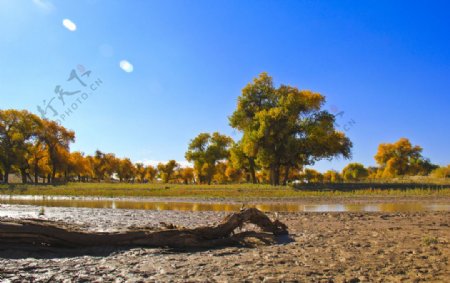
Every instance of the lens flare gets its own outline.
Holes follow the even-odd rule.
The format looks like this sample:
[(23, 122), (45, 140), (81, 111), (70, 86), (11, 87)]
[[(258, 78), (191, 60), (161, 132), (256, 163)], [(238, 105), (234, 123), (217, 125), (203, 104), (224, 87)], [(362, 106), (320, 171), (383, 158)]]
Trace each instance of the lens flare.
[(64, 19), (62, 22), (63, 26), (68, 29), (68, 30), (73, 32), (74, 31), (78, 28), (77, 27), (75, 23), (69, 19)]
[(120, 68), (122, 68), (125, 72), (129, 73), (133, 72), (133, 66), (130, 62), (126, 60), (122, 60), (121, 62), (120, 60), (119, 66), (120, 64)]

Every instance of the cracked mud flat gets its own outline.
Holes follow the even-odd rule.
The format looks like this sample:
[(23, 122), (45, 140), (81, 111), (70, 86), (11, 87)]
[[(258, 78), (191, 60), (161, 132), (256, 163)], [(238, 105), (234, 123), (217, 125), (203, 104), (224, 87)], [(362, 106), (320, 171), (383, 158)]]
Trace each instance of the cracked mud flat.
[[(13, 250), (3, 247), (0, 251), (0, 282), (62, 282), (204, 282), (345, 282), (450, 282), (449, 256), (450, 224), (450, 212), (385, 213), (369, 212), (304, 213), (278, 213), (278, 218), (287, 224), (294, 242), (278, 245), (253, 248), (226, 248), (198, 251), (172, 251), (163, 249), (139, 248), (124, 250), (90, 250), (62, 251), (62, 256), (48, 251)], [(45, 208), (45, 214), (41, 219), (60, 220), (80, 226), (85, 230), (108, 231), (119, 231), (128, 227), (161, 226), (160, 222), (191, 227), (209, 225), (221, 220), (227, 213), (217, 212), (155, 211), (76, 208)], [(1, 219), (12, 218), (24, 218), (37, 217), (40, 206), (0, 205)], [(275, 218), (275, 214), (269, 213), (270, 218)]]

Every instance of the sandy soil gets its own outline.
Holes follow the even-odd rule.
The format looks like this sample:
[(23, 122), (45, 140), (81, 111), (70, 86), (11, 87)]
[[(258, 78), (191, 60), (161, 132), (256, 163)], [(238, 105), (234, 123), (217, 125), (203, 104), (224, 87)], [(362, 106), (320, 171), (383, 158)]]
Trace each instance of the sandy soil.
[[(297, 282), (450, 282), (449, 256), (450, 226), (450, 212), (419, 212), (415, 213), (279, 213), (278, 218), (289, 226), (293, 242), (270, 246), (262, 246), (255, 248), (239, 248), (235, 247), (198, 251), (173, 251), (161, 249), (137, 248), (125, 250), (108, 250), (104, 249), (68, 251), (58, 254), (46, 251), (14, 250), (4, 247), (0, 250), (0, 282), (21, 282), (25, 281), (44, 282), (89, 282), (93, 281), (102, 282), (198, 282)], [(46, 208), (43, 218), (53, 220), (62, 220), (70, 224), (76, 224), (87, 230), (110, 231), (124, 230), (129, 227), (158, 226), (163, 222), (192, 227), (211, 224), (221, 220), (226, 213), (220, 212), (194, 212), (126, 210), (79, 208)], [(0, 205), (0, 219), (37, 217), (40, 208), (33, 206)], [(269, 214), (273, 219), (276, 214)]]

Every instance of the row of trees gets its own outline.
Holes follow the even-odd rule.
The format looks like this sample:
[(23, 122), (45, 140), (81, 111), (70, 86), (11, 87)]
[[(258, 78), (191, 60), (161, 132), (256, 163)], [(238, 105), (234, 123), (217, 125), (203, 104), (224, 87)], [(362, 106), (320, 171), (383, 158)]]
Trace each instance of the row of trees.
[(286, 85), (275, 87), (272, 78), (266, 73), (262, 73), (244, 88), (238, 99), (237, 108), (229, 118), (230, 125), (242, 133), (242, 137), (239, 141), (235, 142), (229, 137), (216, 133), (211, 134), (202, 133), (192, 140), (185, 157), (194, 164), (194, 170), (200, 182), (210, 183), (214, 178), (234, 180), (244, 177), (246, 181), (254, 183), (267, 182), (273, 185), (285, 184), (294, 178), (298, 172), (308, 165), (313, 165), (316, 161), (340, 156), (350, 159), (352, 143), (342, 132), (335, 130), (335, 116), (322, 109), (325, 102), (325, 97), (317, 93)]
[(313, 92), (286, 85), (275, 87), (272, 78), (266, 73), (262, 73), (244, 88), (238, 99), (237, 108), (229, 118), (230, 125), (242, 133), (241, 140), (234, 142), (228, 137), (216, 133), (212, 134), (202, 133), (192, 140), (185, 158), (194, 163), (194, 169), (200, 180), (210, 183), (215, 172), (215, 165), (222, 160), (227, 159), (231, 168), (242, 171), (254, 183), (258, 182), (257, 173), (267, 175), (268, 182), (273, 185), (286, 184), (291, 177), (292, 173), (316, 162), (321, 159), (329, 159), (339, 156), (350, 159), (352, 143), (344, 134), (335, 129), (335, 116), (322, 109), (325, 102), (324, 96)]
[(263, 72), (243, 89), (235, 110), (229, 118), (230, 125), (242, 133), (242, 138), (237, 141), (219, 133), (202, 133), (190, 141), (185, 158), (193, 164), (193, 168), (183, 168), (174, 160), (155, 166), (146, 166), (141, 163), (134, 164), (129, 158), (118, 158), (112, 153), (104, 153), (98, 150), (92, 156), (77, 152), (70, 152), (70, 144), (75, 141), (75, 133), (52, 121), (42, 119), (28, 111), (8, 110), (0, 110), (0, 178), (7, 183), (11, 173), (19, 173), (24, 183), (40, 181), (50, 183), (62, 181), (105, 181), (116, 180), (124, 182), (150, 182), (156, 179), (166, 182), (191, 183), (232, 183), (242, 182), (282, 184), (297, 180), (312, 182), (332, 182), (360, 180), (366, 178), (388, 178), (407, 175), (426, 175), (436, 169), (435, 175), (448, 176), (449, 169), (438, 168), (422, 156), (422, 147), (413, 146), (408, 139), (403, 138), (393, 144), (381, 144), (374, 158), (379, 166), (366, 168), (362, 164), (351, 163), (341, 172), (329, 171), (322, 174), (312, 169), (304, 169), (319, 160), (337, 157), (350, 158), (352, 143), (344, 134), (335, 128), (335, 116), (322, 109), (326, 99), (320, 94), (286, 85), (275, 87), (272, 78)]
[[(211, 134), (203, 133), (192, 140), (185, 157), (193, 163), (194, 167), (182, 167), (174, 160), (159, 164), (155, 167), (133, 162), (128, 158), (118, 158), (112, 153), (104, 153), (98, 150), (91, 156), (76, 151), (70, 153), (69, 146), (74, 140), (74, 133), (50, 121), (43, 120), (27, 111), (5, 110), (0, 112), (0, 150), (0, 177), (7, 183), (10, 172), (19, 173), (24, 183), (31, 182), (84, 181), (108, 181), (115, 180), (123, 182), (151, 182), (157, 179), (166, 183), (235, 183), (246, 182), (271, 183), (270, 167), (265, 168), (255, 161), (251, 167), (250, 160), (243, 150), (241, 141), (235, 142), (229, 137), (216, 133)], [(285, 181), (318, 182), (358, 181), (368, 179), (388, 178), (409, 175), (427, 175), (431, 173), (434, 177), (446, 178), (450, 176), (450, 166), (437, 168), (421, 155), (422, 148), (412, 145), (409, 140), (403, 138), (393, 144), (381, 144), (375, 156), (378, 167), (365, 167), (359, 163), (350, 163), (340, 172), (330, 170), (322, 174), (315, 170), (307, 168), (289, 170)]]
[(354, 181), (394, 178), (404, 176), (425, 176), (430, 175), (437, 178), (446, 178), (450, 177), (450, 165), (444, 167), (440, 167), (431, 163), (430, 161), (422, 156), (422, 148), (419, 146), (413, 146), (409, 140), (405, 138), (401, 138), (396, 143), (384, 143), (379, 145), (378, 150), (374, 158), (378, 166), (365, 167), (360, 163), (349, 163), (340, 173), (334, 170), (330, 170), (322, 174), (316, 170), (310, 169), (305, 169), (304, 172), (300, 173), (298, 179), (307, 182), (331, 182)]
[(70, 144), (75, 141), (75, 133), (52, 121), (42, 119), (28, 111), (8, 110), (0, 110), (0, 179), (5, 183), (9, 182), (10, 173), (18, 173), (21, 177), (23, 183), (35, 183), (44, 182), (49, 183), (73, 181), (107, 181), (116, 180), (126, 182), (143, 182), (152, 181), (156, 178), (160, 178), (166, 182), (170, 180), (176, 180), (187, 183), (193, 182), (193, 168), (182, 168), (173, 159), (166, 164), (159, 164), (157, 168), (139, 163), (134, 164), (129, 158), (118, 158), (112, 153), (104, 153), (98, 150), (91, 156), (78, 151), (70, 152)]
[(296, 180), (319, 181), (359, 180), (365, 178), (389, 178), (406, 175), (427, 175), (437, 167), (421, 155), (422, 147), (411, 145), (408, 139), (403, 138), (392, 144), (381, 144), (375, 157), (379, 167), (365, 168), (362, 164), (350, 163), (341, 174), (334, 171), (327, 172), (323, 175), (311, 169), (303, 169), (322, 159), (330, 160), (335, 157), (351, 158), (352, 142), (341, 132), (335, 129), (335, 116), (322, 109), (326, 99), (320, 94), (286, 85), (275, 87), (272, 78), (266, 73), (262, 73), (244, 88), (238, 99), (237, 108), (229, 118), (230, 125), (242, 133), (242, 138), (236, 142), (226, 136), (216, 133), (202, 133), (192, 140), (185, 157), (194, 164), (194, 170), (200, 181), (210, 183), (222, 171), (227, 172), (229, 181), (244, 176), (246, 181), (255, 183), (262, 182), (274, 185), (284, 184)]
[(4, 182), (8, 183), (9, 174), (15, 171), (19, 171), (22, 177), (24, 183), (28, 181), (31, 173), (35, 175), (35, 180), (45, 173), (45, 177), (50, 181), (55, 179), (58, 171), (64, 170), (63, 165), (63, 159), (68, 158), (69, 152), (69, 144), (75, 140), (75, 133), (66, 129), (53, 121), (43, 120), (37, 116), (27, 111), (9, 110), (0, 110), (0, 169), (2, 173)]

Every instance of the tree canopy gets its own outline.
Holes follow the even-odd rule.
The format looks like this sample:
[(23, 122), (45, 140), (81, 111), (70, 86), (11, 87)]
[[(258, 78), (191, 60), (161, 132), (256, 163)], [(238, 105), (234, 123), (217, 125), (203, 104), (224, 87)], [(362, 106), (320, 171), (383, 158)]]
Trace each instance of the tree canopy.
[(306, 165), (311, 165), (321, 159), (330, 159), (337, 156), (350, 157), (352, 144), (350, 140), (343, 133), (336, 130), (334, 125), (335, 117), (328, 112), (322, 109), (326, 99), (322, 95), (308, 90), (299, 90), (298, 88), (286, 85), (282, 85), (277, 88), (273, 85), (273, 79), (266, 73), (262, 73), (244, 88), (241, 95), (238, 99), (237, 108), (229, 118), (231, 126), (242, 132), (242, 150), (253, 167), (255, 163), (270, 171), (270, 183), (277, 186), (280, 182), (280, 174), (283, 170), (285, 176), (282, 183), (286, 183), (291, 169), (296, 168), (302, 168)]
[(201, 183), (205, 182), (209, 184), (211, 183), (216, 170), (217, 162), (229, 158), (230, 153), (229, 151), (234, 141), (229, 137), (216, 132), (212, 134), (206, 133), (201, 133), (190, 142), (188, 149), (185, 155), (185, 159), (194, 163), (194, 168)]
[(166, 163), (167, 164), (159, 163), (157, 166), (159, 173), (160, 171), (160, 176), (163, 181), (163, 182), (168, 183), (172, 178), (176, 170), (179, 166), (179, 165), (175, 160), (171, 160)]
[(396, 143), (383, 143), (379, 145), (378, 150), (374, 158), (380, 166), (382, 177), (392, 177), (404, 175), (428, 175), (432, 170), (438, 167), (430, 163), (430, 161), (422, 156), (422, 148), (417, 145), (412, 145), (408, 138), (400, 138)]
[(368, 177), (369, 174), (367, 169), (362, 164), (358, 163), (351, 163), (344, 167), (342, 171), (342, 176), (345, 181), (358, 181)]
[[(4, 173), (4, 182), (8, 183), (9, 172), (15, 167), (23, 172), (27, 169), (29, 164), (26, 160), (31, 157), (33, 153), (33, 142), (41, 139), (45, 136), (40, 129), (42, 128), (42, 120), (37, 116), (25, 110), (0, 110), (0, 165)], [(26, 181), (26, 175), (23, 176), (23, 181)]]
[(279, 184), (296, 181), (329, 183), (380, 178), (391, 178), (408, 175), (430, 175), (437, 178), (448, 178), (450, 174), (448, 166), (439, 168), (422, 155), (422, 148), (403, 137), (394, 143), (384, 143), (379, 145), (375, 158), (379, 166), (366, 168), (360, 163), (350, 163), (340, 173), (330, 170), (323, 174), (307, 166), (314, 165), (317, 160), (330, 159), (339, 156), (350, 159), (352, 143), (344, 134), (335, 128), (335, 116), (322, 109), (326, 99), (320, 94), (286, 85), (274, 86), (272, 78), (266, 73), (262, 73), (244, 88), (238, 99), (237, 108), (229, 118), (230, 125), (242, 133), (241, 139), (235, 142), (232, 138), (217, 132), (211, 133), (200, 133), (190, 141), (185, 157), (194, 167), (182, 166), (175, 160), (160, 163), (155, 167), (140, 162), (134, 163), (129, 157), (119, 158), (115, 154), (96, 150), (92, 156), (79, 151), (71, 152), (70, 147), (75, 140), (75, 133), (54, 121), (43, 119), (25, 110), (0, 110), (0, 180), (8, 184), (10, 173), (20, 175), (23, 183), (36, 183), (43, 182), (52, 183), (72, 181), (86, 182), (90, 181), (99, 182), (110, 181), (132, 182), (197, 183), (239, 183), (243, 182)]

